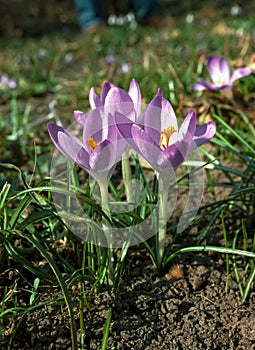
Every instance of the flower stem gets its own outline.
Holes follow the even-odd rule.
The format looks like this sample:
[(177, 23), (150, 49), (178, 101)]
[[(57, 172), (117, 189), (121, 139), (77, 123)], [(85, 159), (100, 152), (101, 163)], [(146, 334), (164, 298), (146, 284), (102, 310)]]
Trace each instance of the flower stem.
[(164, 182), (164, 180), (161, 182), (163, 183), (161, 193), (160, 191), (159, 198), (159, 223), (158, 240), (158, 244), (157, 265), (159, 269), (161, 266), (164, 254), (166, 237), (167, 217), (167, 206), (168, 192), (168, 188), (169, 184)]
[(128, 155), (128, 149), (126, 149), (123, 154), (122, 157), (122, 174), (125, 187), (127, 201), (128, 203), (132, 203), (133, 201), (133, 197), (131, 185), (130, 181), (132, 176), (131, 171), (130, 163)]
[[(114, 256), (113, 241), (112, 230), (110, 225), (106, 218), (103, 218), (102, 224), (103, 228), (108, 244), (108, 282), (111, 286), (114, 282)], [(101, 198), (101, 206), (103, 211), (106, 215), (111, 222), (111, 214), (109, 206), (108, 193), (108, 184), (106, 183), (99, 183)]]

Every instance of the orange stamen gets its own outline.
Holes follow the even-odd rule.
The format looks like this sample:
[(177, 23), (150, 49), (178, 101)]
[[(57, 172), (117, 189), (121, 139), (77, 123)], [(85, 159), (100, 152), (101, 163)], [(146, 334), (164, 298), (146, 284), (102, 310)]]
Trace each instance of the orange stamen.
[(92, 138), (88, 138), (87, 141), (88, 145), (89, 145), (91, 153), (100, 143), (101, 142), (97, 142)]
[(160, 136), (159, 145), (162, 149), (166, 149), (171, 144), (170, 139), (172, 135), (172, 134), (176, 132), (176, 129), (172, 126), (167, 127), (169, 128), (160, 131)]

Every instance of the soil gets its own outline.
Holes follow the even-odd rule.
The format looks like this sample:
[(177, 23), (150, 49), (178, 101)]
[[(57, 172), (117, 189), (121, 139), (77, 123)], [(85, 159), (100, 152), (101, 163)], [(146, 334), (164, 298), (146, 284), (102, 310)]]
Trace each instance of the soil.
[[(88, 306), (84, 307), (85, 341), (85, 349), (101, 349), (103, 330), (109, 308), (112, 307), (112, 316), (108, 349), (113, 342), (116, 349), (163, 350), (195, 350), (204, 349), (249, 350), (255, 349), (255, 291), (251, 292), (245, 304), (241, 304), (239, 289), (233, 274), (226, 278), (226, 256), (214, 253), (188, 254), (177, 257), (174, 261), (175, 271), (165, 271), (161, 274), (154, 268), (142, 244), (129, 250), (124, 272), (114, 294), (105, 289), (96, 292)], [(64, 350), (71, 349), (71, 337), (68, 313), (59, 287), (52, 288), (47, 281), (40, 281), (37, 304), (52, 300), (56, 302), (50, 305), (46, 304), (28, 313), (21, 319), (5, 317), (3, 322), (4, 330), (3, 337), (0, 341), (0, 349), (7, 349), (8, 342), (14, 331), (17, 330), (10, 350)], [(17, 10), (23, 1), (1, 1), (0, 12), (6, 14), (1, 18), (0, 33), (7, 36), (32, 36), (39, 35), (49, 29), (70, 26), (77, 28), (75, 9), (71, 1), (48, 1), (40, 2), (40, 6), (27, 5), (28, 14)], [(1, 299), (6, 286), (12, 286), (12, 294), (9, 298), (16, 298), (20, 307), (28, 308), (33, 282), (35, 276), (11, 261), (8, 268), (0, 267), (0, 291)], [(201, 232), (198, 228), (185, 231), (179, 238), (174, 249), (195, 243)], [(215, 229), (206, 237), (206, 244), (224, 244), (220, 230)], [(60, 247), (69, 260), (77, 264), (76, 258), (70, 248), (64, 244)], [(79, 282), (72, 287), (70, 293), (74, 301), (78, 299), (81, 289)], [(78, 333), (78, 339), (80, 343), (79, 307), (74, 310)], [(245, 278), (245, 264), (241, 257), (236, 259), (243, 268), (239, 272), (241, 277)], [(238, 1), (242, 5), (249, 9), (253, 1)], [(35, 26), (39, 16), (42, 22)], [(223, 5), (227, 2), (221, 1)]]
[[(110, 306), (113, 308), (109, 342), (109, 349), (112, 342), (116, 349), (163, 350), (180, 349), (209, 349), (244, 350), (255, 349), (255, 292), (251, 293), (249, 299), (245, 305), (241, 305), (239, 290), (232, 275), (228, 280), (228, 288), (226, 292), (226, 258), (218, 254), (185, 254), (174, 261), (174, 270), (160, 275), (152, 264), (142, 246), (130, 251), (124, 273), (117, 289), (114, 293), (104, 290), (96, 292), (90, 305), (84, 309), (85, 337), (85, 349), (101, 349), (104, 323)], [(23, 319), (15, 336), (11, 349), (16, 350), (30, 350), (71, 349), (71, 341), (69, 325), (69, 320), (63, 300), (59, 305), (43, 306), (27, 314)], [(31, 287), (27, 282), (33, 276), (27, 276), (27, 272), (13, 269), (1, 274), (5, 276), (5, 285), (18, 280), (18, 284), (13, 290), (21, 306), (25, 307), (28, 303)], [(45, 293), (47, 286), (42, 284), (39, 296), (40, 301), (51, 300), (61, 298), (61, 291), (57, 288)], [(10, 337), (12, 330), (12, 324), (8, 323), (5, 328), (5, 336), (3, 340), (1, 349), (5, 349), (5, 341)], [(80, 286), (76, 284), (71, 292), (73, 300), (77, 299), (77, 295), (81, 292)], [(77, 307), (75, 314), (79, 337), (79, 315)], [(245, 272), (240, 270), (241, 276)]]

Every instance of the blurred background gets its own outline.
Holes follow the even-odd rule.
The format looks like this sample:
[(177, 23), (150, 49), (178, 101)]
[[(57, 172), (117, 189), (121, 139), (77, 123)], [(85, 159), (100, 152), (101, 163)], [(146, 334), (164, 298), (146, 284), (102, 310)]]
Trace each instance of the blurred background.
[[(64, 33), (79, 29), (77, 21), (77, 15), (74, 0), (0, 0), (0, 12), (1, 16), (0, 27), (0, 35), (7, 37), (28, 37), (39, 36), (54, 31), (60, 31)], [(182, 19), (188, 15), (191, 14), (201, 17), (211, 17), (216, 18), (231, 15), (236, 15), (245, 17), (249, 17), (255, 13), (255, 0), (239, 0), (235, 1), (221, 0), (192, 0), (194, 1), (185, 0), (181, 1), (177, 0), (158, 0), (159, 14), (166, 16), (172, 16), (177, 19)], [(118, 1), (118, 9), (124, 9), (126, 0)], [(109, 0), (110, 8), (114, 8), (114, 0)]]

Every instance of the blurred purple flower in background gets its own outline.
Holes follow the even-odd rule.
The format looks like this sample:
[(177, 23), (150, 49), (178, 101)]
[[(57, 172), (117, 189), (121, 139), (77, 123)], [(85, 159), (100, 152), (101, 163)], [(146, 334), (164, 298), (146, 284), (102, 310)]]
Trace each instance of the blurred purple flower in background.
[(249, 67), (238, 68), (232, 72), (232, 76), (230, 73), (230, 69), (229, 65), (227, 61), (224, 57), (209, 56), (207, 59), (207, 68), (210, 76), (213, 82), (208, 82), (200, 78), (197, 84), (192, 84), (191, 88), (196, 91), (209, 90), (218, 90), (231, 89), (233, 85), (234, 81), (246, 76), (252, 74), (253, 69)]
[(115, 56), (112, 54), (110, 54), (106, 56), (105, 57), (104, 59), (106, 64), (110, 65), (114, 63), (115, 61)]
[(0, 88), (2, 87), (6, 88), (10, 88), (13, 89), (17, 87), (17, 83), (15, 79), (13, 78), (9, 78), (8, 75), (4, 73), (0, 73)]

